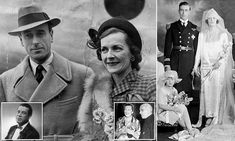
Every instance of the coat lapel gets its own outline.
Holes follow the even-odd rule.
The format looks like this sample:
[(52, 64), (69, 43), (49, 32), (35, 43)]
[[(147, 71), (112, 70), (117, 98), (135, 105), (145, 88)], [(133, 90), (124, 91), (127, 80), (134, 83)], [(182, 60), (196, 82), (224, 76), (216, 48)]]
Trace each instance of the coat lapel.
[(41, 83), (40, 82), (39, 86), (35, 78), (29, 65), (28, 58), (28, 57), (25, 58), (21, 64), (16, 67), (18, 67), (16, 77), (14, 92), (16, 95), (25, 101), (34, 101), (43, 102), (44, 104), (52, 99), (56, 96), (67, 86), (67, 82), (71, 81), (72, 80), (71, 67), (69, 63), (66, 59), (54, 52), (54, 57), (52, 62), (50, 65), (49, 69)]
[(63, 89), (68, 85), (67, 82), (72, 80), (71, 67), (66, 59), (59, 55), (54, 52), (54, 57), (49, 69), (44, 78), (34, 92), (29, 101), (39, 101), (44, 103), (44, 104), (49, 101), (55, 97), (59, 94), (60, 94)]
[(7, 139), (12, 139), (13, 136), (17, 127), (17, 125), (16, 125), (11, 128), (10, 129), (9, 133), (6, 138)]
[(18, 139), (26, 139), (28, 134), (31, 132), (32, 125), (31, 127), (30, 123), (28, 123), (25, 128), (21, 131), (19, 136)]
[(13, 90), (15, 94), (16, 95), (25, 101), (29, 101), (29, 100), (37, 86), (38, 86), (38, 84), (33, 74), (29, 65), (28, 58), (27, 56), (22, 62), (22, 63), (17, 66), (17, 72), (15, 74), (15, 81), (14, 90)]
[[(58, 95), (67, 85), (67, 83), (56, 74), (51, 66), (50, 67), (43, 80), (42, 81), (35, 90), (30, 99), (28, 100), (31, 101), (39, 101), (44, 103), (44, 104), (50, 100)], [(49, 85), (51, 86), (48, 86)]]

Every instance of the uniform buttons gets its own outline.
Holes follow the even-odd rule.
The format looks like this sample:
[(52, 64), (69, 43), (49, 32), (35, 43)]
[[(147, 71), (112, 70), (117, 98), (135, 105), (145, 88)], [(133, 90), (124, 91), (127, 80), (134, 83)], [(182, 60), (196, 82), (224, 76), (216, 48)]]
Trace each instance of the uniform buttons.
[(187, 38), (190, 39), (190, 37)]
[(181, 33), (180, 31), (179, 33)]
[(181, 39), (179, 42), (181, 43)]
[(189, 33), (188, 33), (189, 35), (191, 34)]
[(186, 42), (189, 43), (189, 41)]
[(178, 37), (181, 38), (181, 36)]

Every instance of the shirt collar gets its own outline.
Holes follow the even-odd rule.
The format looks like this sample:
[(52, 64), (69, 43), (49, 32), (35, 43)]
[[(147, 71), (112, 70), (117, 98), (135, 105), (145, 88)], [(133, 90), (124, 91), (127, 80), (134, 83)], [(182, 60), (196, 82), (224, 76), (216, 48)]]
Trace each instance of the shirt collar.
[[(49, 69), (49, 66), (51, 63), (53, 59), (53, 53), (51, 53), (50, 57), (42, 64), (41, 64), (44, 68), (46, 71), (46, 73)], [(35, 63), (29, 56), (30, 60), (29, 58), (30, 62), (30, 64), (33, 71), (34, 76), (36, 73), (36, 69), (39, 64)]]

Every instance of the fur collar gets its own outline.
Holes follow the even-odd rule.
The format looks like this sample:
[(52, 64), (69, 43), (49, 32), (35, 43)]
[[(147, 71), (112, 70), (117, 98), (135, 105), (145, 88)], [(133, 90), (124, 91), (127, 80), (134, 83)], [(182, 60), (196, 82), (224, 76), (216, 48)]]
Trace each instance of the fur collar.
[(112, 103), (110, 96), (110, 95), (112, 91), (112, 81), (111, 76), (107, 71), (103, 71), (100, 73), (94, 74), (89, 77), (86, 81), (85, 86), (85, 92), (80, 106), (79, 109), (77, 117), (78, 118), (80, 131), (82, 130), (85, 131), (87, 130), (87, 126), (89, 126), (93, 120), (93, 111), (95, 104), (106, 111), (108, 113), (112, 111), (112, 107), (111, 103)]

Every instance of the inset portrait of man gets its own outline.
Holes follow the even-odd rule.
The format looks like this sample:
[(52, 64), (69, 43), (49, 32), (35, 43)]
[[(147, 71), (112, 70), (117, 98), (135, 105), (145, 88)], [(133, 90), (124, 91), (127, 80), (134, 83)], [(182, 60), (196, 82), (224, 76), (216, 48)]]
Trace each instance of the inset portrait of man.
[(148, 103), (145, 103), (139, 106), (141, 107), (139, 108), (141, 117), (142, 118), (141, 127), (140, 139), (154, 139), (155, 128), (154, 115), (154, 110), (152, 106)]
[(8, 139), (18, 140), (25, 139), (42, 139), (42, 104), (40, 103), (2, 103), (2, 111), (1, 115), (2, 123), (2, 139)]

